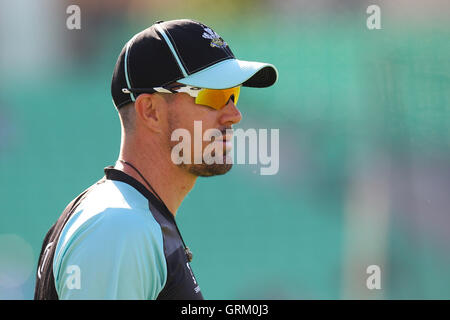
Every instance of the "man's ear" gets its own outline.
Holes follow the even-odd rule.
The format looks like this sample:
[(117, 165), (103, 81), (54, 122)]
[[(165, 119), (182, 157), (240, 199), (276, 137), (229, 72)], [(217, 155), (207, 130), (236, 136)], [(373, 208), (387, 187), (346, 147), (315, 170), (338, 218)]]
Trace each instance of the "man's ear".
[(158, 133), (162, 132), (162, 109), (165, 102), (162, 98), (155, 94), (149, 94), (145, 93), (138, 96), (135, 102), (136, 117), (136, 121), (140, 123), (151, 130)]

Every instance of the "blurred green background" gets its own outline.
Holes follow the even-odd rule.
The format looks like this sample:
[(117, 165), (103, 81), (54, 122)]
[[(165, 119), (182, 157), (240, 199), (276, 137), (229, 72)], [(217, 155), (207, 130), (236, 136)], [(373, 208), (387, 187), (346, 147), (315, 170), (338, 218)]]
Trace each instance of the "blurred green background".
[[(238, 59), (272, 62), (279, 69), (280, 79), (273, 88), (243, 90), (238, 104), (244, 117), (238, 128), (276, 128), (280, 130), (280, 171), (274, 176), (260, 176), (258, 165), (237, 165), (225, 176), (199, 179), (177, 213), (177, 222), (185, 240), (194, 253), (193, 267), (206, 299), (450, 299), (450, 29), (448, 1), (334, 1), (330, 0), (250, 1), (105, 1), (2, 1), (0, 16), (0, 299), (30, 299), (33, 295), (36, 264), (44, 235), (72, 199), (103, 176), (103, 168), (117, 160), (120, 143), (120, 128), (117, 113), (111, 101), (110, 82), (115, 61), (125, 42), (135, 34), (158, 20), (191, 18), (209, 25), (227, 41)], [(75, 3), (81, 7), (81, 30), (68, 30), (66, 7)], [(372, 3), (381, 7), (381, 30), (368, 30), (366, 9)], [(377, 264), (381, 269), (381, 290), (368, 290), (366, 267)]]

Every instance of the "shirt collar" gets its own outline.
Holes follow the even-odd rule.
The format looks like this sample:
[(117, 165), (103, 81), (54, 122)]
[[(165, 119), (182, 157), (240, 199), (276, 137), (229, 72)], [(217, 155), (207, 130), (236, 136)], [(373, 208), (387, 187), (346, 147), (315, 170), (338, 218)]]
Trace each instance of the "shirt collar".
[(104, 168), (105, 178), (108, 180), (120, 181), (128, 184), (133, 187), (138, 191), (154, 205), (159, 211), (163, 212), (172, 219), (174, 219), (173, 215), (163, 202), (157, 199), (155, 195), (148, 190), (143, 184), (131, 176), (122, 171), (117, 169), (112, 166), (108, 166)]

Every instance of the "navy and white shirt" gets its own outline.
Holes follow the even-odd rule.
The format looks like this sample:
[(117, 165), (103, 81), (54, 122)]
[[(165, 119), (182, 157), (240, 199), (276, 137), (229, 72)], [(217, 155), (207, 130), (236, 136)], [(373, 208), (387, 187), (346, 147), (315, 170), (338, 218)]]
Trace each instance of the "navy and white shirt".
[(110, 166), (105, 169), (105, 175), (102, 179), (82, 193), (67, 206), (58, 220), (47, 233), (42, 246), (36, 278), (35, 299), (204, 299), (185, 252), (185, 247), (173, 216), (166, 206), (134, 178)]

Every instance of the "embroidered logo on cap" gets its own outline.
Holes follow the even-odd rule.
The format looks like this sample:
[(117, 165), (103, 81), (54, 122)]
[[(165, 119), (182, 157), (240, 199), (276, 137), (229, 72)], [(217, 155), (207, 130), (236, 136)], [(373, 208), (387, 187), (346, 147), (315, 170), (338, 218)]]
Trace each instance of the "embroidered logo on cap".
[(211, 29), (207, 27), (204, 27), (205, 32), (203, 33), (202, 37), (211, 40), (210, 45), (211, 47), (222, 48), (226, 47), (227, 45), (227, 43), (215, 32)]

